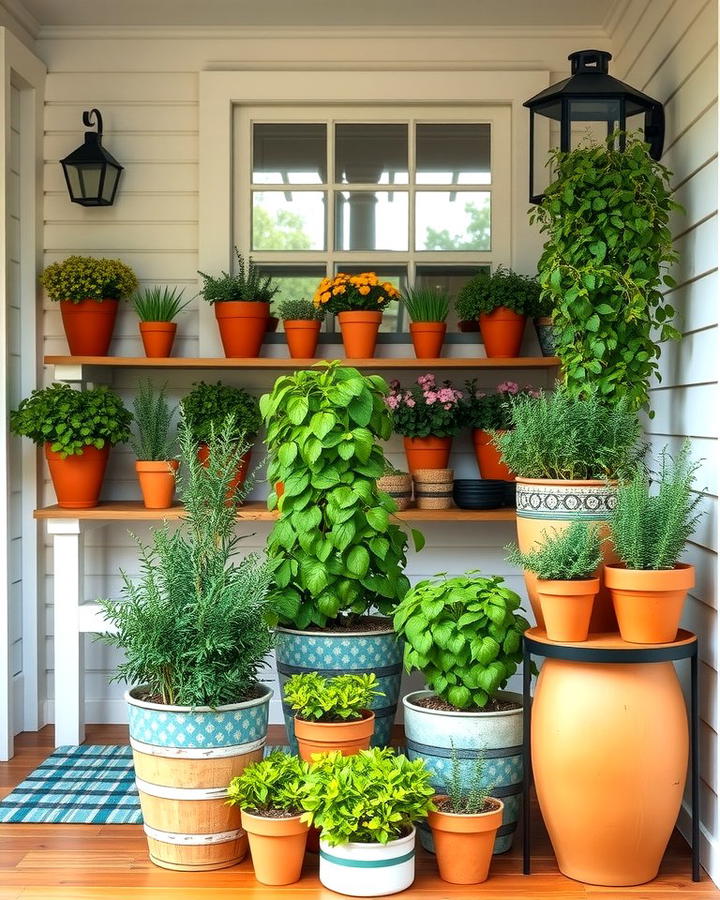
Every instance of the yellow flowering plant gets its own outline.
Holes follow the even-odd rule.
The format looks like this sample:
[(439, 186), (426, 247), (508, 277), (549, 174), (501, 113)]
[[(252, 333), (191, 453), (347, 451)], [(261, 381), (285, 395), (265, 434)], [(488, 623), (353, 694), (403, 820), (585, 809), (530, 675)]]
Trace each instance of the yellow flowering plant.
[(130, 295), (138, 288), (137, 277), (131, 268), (118, 259), (87, 257), (73, 255), (60, 262), (54, 263), (47, 267), (40, 276), (40, 281), (52, 301), (66, 300), (76, 303), (89, 299), (100, 301), (107, 299), (121, 299)]
[(375, 272), (367, 272), (354, 275), (339, 273), (333, 277), (323, 278), (315, 292), (313, 302), (316, 307), (334, 315), (347, 311), (382, 311), (394, 299), (400, 297), (400, 292), (390, 282), (381, 282)]

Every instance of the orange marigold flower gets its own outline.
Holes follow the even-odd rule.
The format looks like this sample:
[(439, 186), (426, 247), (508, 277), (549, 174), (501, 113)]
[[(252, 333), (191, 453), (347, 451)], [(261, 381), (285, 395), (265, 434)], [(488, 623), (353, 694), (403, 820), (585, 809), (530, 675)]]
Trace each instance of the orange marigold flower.
[(369, 287), (365, 285), (358, 288), (359, 293), (364, 296), (370, 293), (370, 287)]
[(333, 293), (338, 294), (342, 294), (346, 292), (346, 286), (344, 285), (340, 285), (334, 289)]

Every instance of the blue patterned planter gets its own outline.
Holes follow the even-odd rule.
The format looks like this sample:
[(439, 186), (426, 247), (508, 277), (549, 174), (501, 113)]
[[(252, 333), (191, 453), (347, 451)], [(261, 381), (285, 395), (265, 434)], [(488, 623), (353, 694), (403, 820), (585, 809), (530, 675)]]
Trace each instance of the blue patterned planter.
[(552, 323), (552, 319), (548, 317), (536, 319), (534, 323), (541, 351), (544, 357), (551, 357), (556, 355), (556, 332), (558, 329)]
[[(278, 628), (276, 642), (276, 658), (281, 691), (289, 677), (297, 673), (316, 672), (329, 677), (346, 673), (375, 673), (385, 696), (376, 698), (371, 707), (376, 717), (375, 731), (372, 741), (372, 746), (385, 746), (389, 744), (398, 701), (402, 668), (402, 643), (389, 626), (386, 631), (365, 631), (353, 633), (310, 632)], [(289, 742), (293, 752), (297, 752), (292, 712), (282, 702)]]

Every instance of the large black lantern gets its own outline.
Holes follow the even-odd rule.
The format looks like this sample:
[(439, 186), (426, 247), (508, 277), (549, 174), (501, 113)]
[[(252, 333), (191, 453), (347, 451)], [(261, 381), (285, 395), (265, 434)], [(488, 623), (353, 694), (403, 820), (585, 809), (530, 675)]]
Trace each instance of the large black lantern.
[[(568, 55), (572, 65), (570, 77), (542, 91), (523, 104), (530, 109), (530, 201), (536, 203), (542, 199), (542, 191), (551, 175), (547, 169), (547, 148), (558, 147), (562, 151), (569, 151), (589, 136), (597, 140), (603, 140), (616, 131), (622, 132), (619, 138), (620, 149), (624, 149), (624, 134), (642, 131), (653, 159), (660, 160), (664, 139), (664, 110), (660, 102), (609, 75), (609, 62), (613, 56), (608, 52), (596, 50), (582, 50)], [(543, 123), (538, 116), (550, 121)]]
[(97, 125), (97, 131), (89, 131), (85, 133), (84, 143), (61, 161), (69, 194), (72, 201), (88, 207), (113, 205), (123, 166), (102, 146), (103, 124), (100, 111), (94, 108), (83, 113), (83, 124), (87, 127), (92, 127), (94, 115)]

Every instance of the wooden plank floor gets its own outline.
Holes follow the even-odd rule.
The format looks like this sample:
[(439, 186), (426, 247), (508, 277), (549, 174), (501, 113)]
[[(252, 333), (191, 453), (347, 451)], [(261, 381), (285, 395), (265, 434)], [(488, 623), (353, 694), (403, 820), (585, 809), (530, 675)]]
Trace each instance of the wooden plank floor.
[[(301, 881), (288, 887), (265, 887), (254, 880), (249, 859), (234, 868), (206, 873), (179, 873), (159, 869), (149, 862), (141, 825), (99, 825), (0, 825), (0, 900), (113, 900), (126, 897), (135, 900), (231, 900), (332, 900), (340, 895), (323, 888), (316, 879), (316, 858), (309, 853)], [(530, 878), (521, 875), (520, 840), (511, 852), (495, 858), (489, 881), (482, 885), (469, 887), (449, 885), (438, 878), (432, 856), (420, 851), (415, 885), (401, 896), (407, 900), (466, 900), (480, 896), (484, 900), (501, 900), (577, 898), (581, 900), (669, 900), (685, 896), (694, 900), (720, 900), (720, 893), (708, 878), (694, 885), (689, 876), (690, 861), (688, 847), (679, 835), (674, 835), (657, 881), (637, 888), (612, 889), (588, 886), (569, 880), (559, 873), (548, 841), (535, 814), (535, 872)], [(49, 726), (38, 733), (25, 733), (16, 740), (16, 756), (9, 763), (0, 763), (0, 796), (4, 796), (52, 751), (53, 731)], [(128, 730), (121, 726), (88, 726), (87, 743), (126, 743)], [(271, 729), (270, 743), (282, 743), (280, 728)]]

